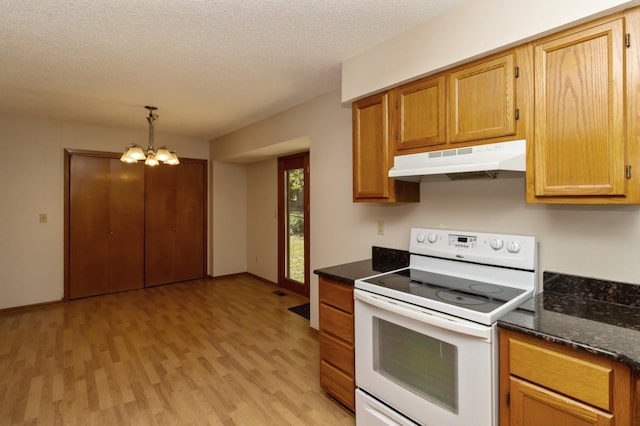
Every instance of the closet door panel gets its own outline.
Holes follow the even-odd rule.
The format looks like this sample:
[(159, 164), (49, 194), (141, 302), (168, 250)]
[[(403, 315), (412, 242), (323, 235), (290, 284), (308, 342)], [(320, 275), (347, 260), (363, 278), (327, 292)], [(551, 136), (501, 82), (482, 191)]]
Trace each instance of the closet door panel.
[(145, 194), (146, 204), (145, 287), (205, 277), (204, 262), (205, 251), (204, 238), (205, 232), (204, 223), (206, 163), (183, 161), (179, 166), (163, 166), (147, 169)]
[(145, 287), (173, 282), (174, 270), (174, 257), (176, 241), (176, 176), (180, 165), (171, 167), (160, 166), (156, 167), (148, 167), (146, 171), (145, 190), (145, 226), (146, 230), (145, 249)]
[(182, 280), (201, 278), (205, 275), (203, 266), (204, 242), (204, 213), (203, 204), (205, 168), (202, 163), (183, 163), (179, 166), (184, 166), (177, 177), (177, 204), (178, 208), (176, 214), (177, 218), (176, 222), (177, 226), (176, 245), (177, 250), (176, 257), (179, 261), (175, 266), (176, 277)]
[(69, 215), (69, 295), (70, 299), (143, 287), (144, 212), (143, 195), (144, 170), (141, 166), (124, 164), (116, 159), (102, 157), (73, 155), (70, 162)]
[(143, 287), (144, 278), (144, 167), (140, 164), (127, 164), (115, 159), (110, 159), (111, 170), (110, 189), (110, 229), (109, 272), (111, 287), (116, 291)]

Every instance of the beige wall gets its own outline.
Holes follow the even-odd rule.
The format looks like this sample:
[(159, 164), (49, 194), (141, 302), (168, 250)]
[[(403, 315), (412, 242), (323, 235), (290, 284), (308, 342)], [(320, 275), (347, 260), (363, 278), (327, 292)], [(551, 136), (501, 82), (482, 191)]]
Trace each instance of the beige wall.
[(548, 31), (616, 10), (629, 7), (640, 2), (636, 0), (542, 0), (533, 1), (515, 0), (467, 0), (460, 5), (418, 26), (343, 62), (342, 67), (342, 101), (346, 102), (380, 90), (451, 66), (533, 38)]
[[(120, 152), (133, 141), (145, 145), (148, 137), (146, 123), (141, 119), (140, 131), (136, 131), (80, 125), (5, 115), (0, 115), (0, 145), (4, 160), (0, 170), (0, 309), (58, 300), (63, 297), (63, 167), (65, 148)], [(208, 145), (206, 141), (175, 137), (165, 134), (157, 127), (156, 144), (166, 144), (176, 150), (180, 156), (204, 159), (208, 158)], [(40, 224), (38, 216), (41, 212), (48, 214), (48, 223)]]
[(246, 224), (247, 234), (247, 271), (273, 282), (277, 282), (277, 251), (278, 247), (277, 240), (277, 172), (278, 168), (276, 158), (255, 163), (247, 166), (247, 220)]
[[(640, 248), (640, 206), (580, 206), (529, 205), (525, 203), (524, 176), (516, 174), (494, 180), (449, 181), (442, 178), (434, 178), (421, 184), (421, 203), (399, 205), (356, 204), (351, 201), (351, 111), (341, 105), (340, 94), (336, 92), (315, 99), (294, 109), (238, 131), (233, 138), (260, 138), (265, 141), (287, 140), (298, 135), (300, 121), (306, 123), (305, 135), (310, 137), (311, 183), (311, 269), (315, 269), (368, 258), (374, 245), (407, 250), (410, 227), (417, 226), (535, 235), (540, 243), (539, 271), (554, 271), (640, 284), (640, 274), (635, 266)], [(247, 191), (247, 207), (255, 210), (247, 214), (249, 271), (271, 280), (276, 268), (274, 256), (276, 222), (273, 217), (275, 187), (270, 192), (265, 182), (276, 165), (266, 162), (248, 167), (247, 185), (255, 188)], [(311, 276), (312, 327), (317, 327), (317, 275)], [(256, 256), (260, 259), (273, 259), (271, 266), (254, 267), (250, 260)], [(377, 235), (376, 223), (379, 219), (385, 221), (385, 235)], [(295, 117), (296, 125), (289, 127), (287, 116)], [(225, 144), (225, 137), (217, 142)]]
[(247, 179), (245, 166), (211, 161), (212, 173), (212, 189), (210, 193), (212, 199), (213, 223), (212, 233), (213, 237), (211, 246), (212, 264), (212, 276), (219, 276), (233, 274), (247, 271), (246, 257), (247, 253)]

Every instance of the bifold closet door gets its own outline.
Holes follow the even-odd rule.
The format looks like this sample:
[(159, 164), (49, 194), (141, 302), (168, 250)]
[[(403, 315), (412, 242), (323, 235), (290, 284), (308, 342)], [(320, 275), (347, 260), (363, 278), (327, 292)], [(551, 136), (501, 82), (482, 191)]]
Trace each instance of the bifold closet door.
[(151, 286), (201, 278), (205, 277), (205, 252), (205, 214), (206, 200), (205, 196), (206, 162), (182, 160), (178, 166), (163, 166), (147, 168), (145, 183), (145, 286)]
[(109, 158), (94, 156), (72, 155), (70, 159), (69, 181), (69, 295), (71, 299), (144, 287), (144, 166), (140, 164), (128, 164), (120, 162), (117, 158)]

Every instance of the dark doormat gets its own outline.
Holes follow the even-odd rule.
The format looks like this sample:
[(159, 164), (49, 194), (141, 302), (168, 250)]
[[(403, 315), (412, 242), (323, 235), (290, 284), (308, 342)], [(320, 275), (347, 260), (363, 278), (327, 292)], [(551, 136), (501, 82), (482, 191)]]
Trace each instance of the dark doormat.
[(307, 303), (289, 308), (287, 309), (307, 319), (311, 318), (310, 317), (310, 303)]

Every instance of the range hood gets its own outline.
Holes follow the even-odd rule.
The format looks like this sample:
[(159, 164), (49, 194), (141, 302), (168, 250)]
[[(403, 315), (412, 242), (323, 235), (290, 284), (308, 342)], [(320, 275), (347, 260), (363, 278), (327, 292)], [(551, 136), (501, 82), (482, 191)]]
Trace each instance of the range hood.
[(414, 154), (394, 156), (394, 167), (390, 169), (389, 176), (398, 180), (420, 182), (423, 176), (436, 175), (445, 175), (451, 179), (495, 178), (500, 171), (509, 171), (524, 172), (526, 168), (526, 139), (506, 142), (480, 145)]

